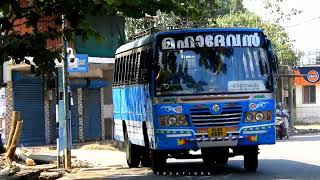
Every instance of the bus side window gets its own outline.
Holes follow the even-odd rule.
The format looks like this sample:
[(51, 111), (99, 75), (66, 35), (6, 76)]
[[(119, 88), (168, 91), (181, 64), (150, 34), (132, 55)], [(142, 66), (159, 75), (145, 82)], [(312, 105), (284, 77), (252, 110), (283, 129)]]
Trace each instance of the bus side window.
[(132, 66), (133, 54), (130, 54), (127, 64), (128, 65), (127, 68), (127, 83), (130, 83), (131, 81), (132, 70)]
[(120, 72), (121, 76), (121, 82), (123, 86), (125, 83), (126, 68), (126, 63), (125, 63), (127, 59), (127, 56), (123, 56), (123, 58), (121, 62), (121, 74)]
[(146, 57), (145, 51), (141, 51), (140, 59), (139, 63), (139, 67), (138, 80), (140, 83), (143, 83), (143, 73), (144, 75), (143, 70), (145, 69), (145, 65)]
[(130, 79), (131, 83), (135, 83), (135, 68), (136, 58), (136, 54), (135, 52), (132, 56), (131, 63), (131, 68)]
[(128, 55), (126, 62), (126, 68), (127, 66), (126, 73), (126, 84), (128, 85), (130, 82), (130, 77), (131, 65), (131, 61), (132, 55)]
[(126, 55), (124, 61), (123, 60), (124, 74), (123, 72), (124, 76), (123, 83), (126, 84), (127, 84), (128, 76), (128, 68), (129, 62), (128, 64), (129, 59), (129, 55)]
[(139, 51), (136, 56), (135, 68), (135, 72), (134, 77), (136, 83), (139, 83), (139, 73), (140, 73), (139, 69), (140, 59), (141, 54)]
[(118, 60), (117, 69), (117, 81), (119, 85), (120, 85), (122, 81), (121, 79), (122, 69), (122, 65), (121, 67), (122, 63), (123, 57), (122, 55)]
[(113, 80), (113, 84), (117, 84), (118, 83), (117, 78), (117, 70), (118, 68), (117, 67), (119, 62), (119, 58), (116, 58), (115, 61), (114, 67)]
[(152, 67), (152, 62), (153, 58), (152, 57), (152, 53), (151, 49), (147, 49), (146, 57), (143, 70), (143, 78), (145, 82), (148, 82), (151, 77), (150, 76), (151, 71)]
[(132, 83), (136, 83), (136, 69), (137, 57), (137, 53), (134, 53), (133, 56), (131, 70), (132, 68), (131, 79)]

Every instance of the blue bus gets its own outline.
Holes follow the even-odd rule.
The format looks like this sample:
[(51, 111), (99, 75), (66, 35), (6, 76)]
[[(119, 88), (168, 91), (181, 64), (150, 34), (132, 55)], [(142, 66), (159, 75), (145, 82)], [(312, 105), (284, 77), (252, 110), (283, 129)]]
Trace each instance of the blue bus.
[(199, 156), (208, 167), (215, 167), (215, 165), (225, 165), (230, 157), (244, 155), (244, 168), (249, 171), (256, 171), (258, 164), (259, 145), (270, 144), (275, 144), (275, 80), (274, 76), (277, 70), (277, 63), (271, 42), (267, 39), (262, 30), (253, 28), (199, 28), (195, 29), (184, 29), (155, 32), (123, 45), (117, 49), (115, 57), (115, 67), (112, 94), (113, 98), (114, 138), (125, 143), (126, 147), (126, 157), (129, 167), (151, 166), (155, 173), (165, 168), (167, 158), (187, 158), (191, 157), (190, 151), (202, 150)]

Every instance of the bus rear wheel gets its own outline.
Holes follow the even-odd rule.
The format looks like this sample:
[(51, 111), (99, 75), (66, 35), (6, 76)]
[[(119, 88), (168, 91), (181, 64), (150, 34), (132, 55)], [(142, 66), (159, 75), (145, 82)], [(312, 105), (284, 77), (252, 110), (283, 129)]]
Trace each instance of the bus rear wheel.
[(125, 133), (125, 137), (126, 153), (126, 157), (127, 163), (130, 169), (131, 168), (138, 167), (140, 162), (139, 150), (139, 146), (131, 143), (128, 138), (128, 135), (126, 131)]
[(252, 172), (256, 172), (256, 171), (258, 167), (258, 148), (256, 147), (257, 148), (253, 148), (244, 153), (244, 168), (247, 170), (245, 171)]
[(164, 170), (166, 165), (166, 162), (168, 154), (166, 152), (157, 150), (151, 150), (152, 169), (155, 174), (158, 172), (160, 172)]

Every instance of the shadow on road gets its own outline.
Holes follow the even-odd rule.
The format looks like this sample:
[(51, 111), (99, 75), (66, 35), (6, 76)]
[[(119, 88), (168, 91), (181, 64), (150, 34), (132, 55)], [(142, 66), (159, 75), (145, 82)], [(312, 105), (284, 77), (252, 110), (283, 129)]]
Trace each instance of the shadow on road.
[(320, 141), (320, 135), (318, 134), (316, 135), (308, 135), (294, 136), (289, 138), (291, 139), (281, 140), (277, 140), (278, 142), (282, 142), (289, 141), (287, 142), (296, 141)]
[[(192, 179), (196, 178), (203, 179), (241, 179), (245, 180), (250, 179), (254, 180), (259, 179), (319, 179), (320, 171), (320, 166), (313, 165), (294, 161), (278, 159), (271, 159), (269, 160), (259, 160), (259, 167), (256, 173), (251, 173), (247, 172), (243, 169), (242, 160), (230, 160), (227, 166), (215, 169), (210, 171), (210, 176), (208, 176), (207, 168), (203, 164), (201, 161), (195, 162), (187, 162), (169, 163), (166, 169), (166, 173), (162, 172), (163, 173), (159, 172), (159, 175), (154, 175), (150, 169), (146, 169), (142, 171), (130, 169), (117, 173), (116, 171), (101, 178), (96, 177), (91, 179), (118, 179), (122, 180), (131, 179), (143, 179), (147, 180), (152, 179), (152, 180), (161, 179), (175, 179), (188, 178)], [(202, 176), (198, 176), (203, 172), (205, 174)], [(197, 172), (197, 176), (191, 175)], [(183, 177), (183, 172), (186, 174)]]

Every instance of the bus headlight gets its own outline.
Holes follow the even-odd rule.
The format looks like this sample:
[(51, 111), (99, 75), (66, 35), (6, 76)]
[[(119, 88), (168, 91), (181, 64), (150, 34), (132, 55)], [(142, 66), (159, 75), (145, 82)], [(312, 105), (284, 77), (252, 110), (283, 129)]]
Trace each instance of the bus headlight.
[(245, 121), (248, 122), (260, 122), (271, 121), (272, 119), (272, 111), (262, 111), (260, 112), (247, 112), (246, 114)]
[(159, 121), (160, 119), (160, 124), (161, 126), (165, 126), (166, 124), (166, 120), (165, 116), (160, 116)]
[(178, 116), (178, 117), (177, 121), (178, 125), (186, 125), (187, 124), (186, 117), (187, 116), (182, 115)]
[(177, 118), (173, 116), (170, 116), (168, 119), (168, 124), (172, 126), (176, 124), (177, 120)]
[(262, 112), (258, 112), (257, 114), (256, 112), (255, 119), (258, 121), (262, 121), (264, 118), (264, 114)]
[(253, 113), (248, 112), (246, 115), (246, 121), (250, 121), (254, 120), (254, 116)]
[(162, 115), (164, 116), (159, 116), (159, 122), (160, 126), (187, 126), (188, 124), (187, 118), (186, 115)]

